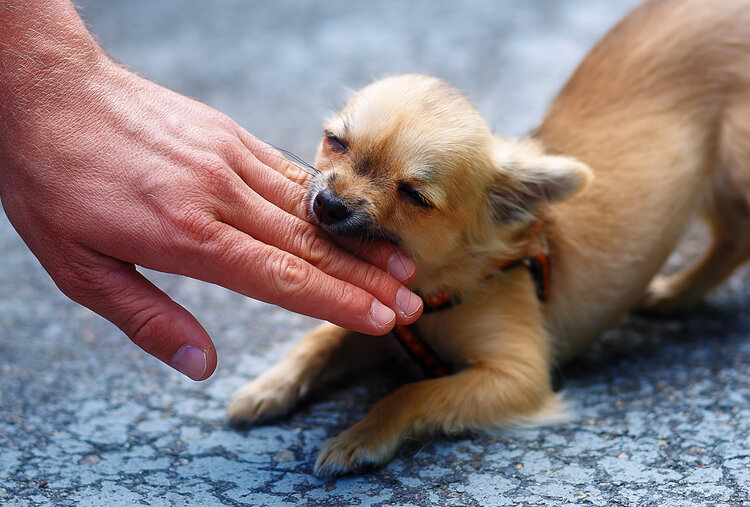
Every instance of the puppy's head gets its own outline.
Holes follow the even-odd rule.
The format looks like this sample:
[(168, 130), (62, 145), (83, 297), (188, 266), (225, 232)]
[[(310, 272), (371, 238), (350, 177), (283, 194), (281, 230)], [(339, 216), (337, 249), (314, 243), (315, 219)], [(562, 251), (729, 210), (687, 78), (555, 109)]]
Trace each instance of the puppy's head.
[(388, 240), (398, 245), (420, 261), (443, 259), (452, 253), (489, 242), (510, 244), (519, 231), (534, 221), (534, 212), (546, 202), (562, 199), (579, 191), (590, 180), (590, 170), (583, 164), (569, 158), (548, 156), (532, 141), (502, 141), (494, 136), (476, 110), (462, 94), (438, 79), (417, 75), (406, 75), (381, 80), (359, 91), (345, 108), (327, 124), (316, 161), (320, 173), (312, 180), (308, 195), (310, 209), (325, 230), (335, 235)]

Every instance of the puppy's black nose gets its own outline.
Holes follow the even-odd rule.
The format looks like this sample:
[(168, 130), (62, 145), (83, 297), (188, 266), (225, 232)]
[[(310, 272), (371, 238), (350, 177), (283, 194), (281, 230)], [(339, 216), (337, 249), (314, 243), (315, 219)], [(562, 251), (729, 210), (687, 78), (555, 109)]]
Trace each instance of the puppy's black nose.
[(330, 188), (326, 188), (317, 194), (313, 202), (313, 210), (317, 218), (322, 224), (331, 225), (341, 222), (351, 215), (351, 212), (342, 199)]

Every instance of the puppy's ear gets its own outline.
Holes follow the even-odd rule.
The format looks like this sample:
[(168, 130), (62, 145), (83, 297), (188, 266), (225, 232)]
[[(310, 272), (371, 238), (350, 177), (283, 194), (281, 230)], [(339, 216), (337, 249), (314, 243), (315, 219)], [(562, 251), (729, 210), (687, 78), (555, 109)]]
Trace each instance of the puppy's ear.
[(535, 211), (543, 204), (563, 200), (583, 191), (593, 181), (593, 173), (587, 165), (571, 157), (547, 155), (540, 153), (529, 153), (524, 149), (501, 153), (494, 158), (498, 171), (490, 189), (490, 203), (493, 214), (498, 220), (508, 223), (532, 218)]

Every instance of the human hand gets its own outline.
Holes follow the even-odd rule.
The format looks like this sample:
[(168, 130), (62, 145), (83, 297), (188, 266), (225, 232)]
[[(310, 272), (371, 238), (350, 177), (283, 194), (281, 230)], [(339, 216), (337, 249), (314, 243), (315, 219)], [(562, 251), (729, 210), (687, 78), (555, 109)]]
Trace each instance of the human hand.
[[(45, 48), (46, 54), (60, 52), (54, 64), (15, 73), (0, 97), (0, 198), (11, 222), (63, 293), (119, 326), (139, 347), (196, 380), (208, 378), (216, 367), (216, 352), (208, 335), (196, 319), (139, 273), (136, 266), (189, 276), (223, 286), (240, 293), (364, 333), (385, 334), (396, 323), (411, 323), (421, 314), (421, 300), (404, 287), (415, 275), (414, 262), (390, 245), (379, 244), (357, 253), (364, 261), (342, 249), (307, 221), (303, 200), (304, 188), (295, 180), (303, 174), (225, 116), (207, 106), (156, 85), (114, 64), (94, 45), (88, 51), (62, 46)], [(11, 33), (0, 37), (6, 58)]]

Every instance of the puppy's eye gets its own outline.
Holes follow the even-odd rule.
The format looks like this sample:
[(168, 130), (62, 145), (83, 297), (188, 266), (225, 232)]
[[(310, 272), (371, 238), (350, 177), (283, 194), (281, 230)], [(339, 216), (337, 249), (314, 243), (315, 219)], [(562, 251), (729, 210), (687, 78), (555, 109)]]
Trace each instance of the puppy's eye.
[(326, 141), (331, 150), (337, 153), (342, 154), (347, 152), (348, 148), (344, 142), (341, 139), (331, 132), (326, 131), (325, 134)]
[(401, 198), (413, 205), (426, 209), (430, 209), (434, 208), (434, 204), (411, 184), (407, 183), (400, 183), (398, 187), (398, 192)]

